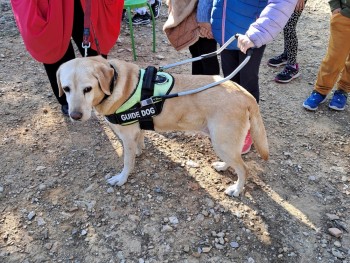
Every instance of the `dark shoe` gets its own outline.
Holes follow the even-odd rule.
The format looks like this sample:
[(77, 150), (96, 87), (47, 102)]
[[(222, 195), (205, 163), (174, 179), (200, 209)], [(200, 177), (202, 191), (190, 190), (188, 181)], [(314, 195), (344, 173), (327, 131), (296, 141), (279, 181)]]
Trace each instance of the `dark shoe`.
[(61, 105), (61, 111), (63, 115), (68, 116), (69, 116), (69, 109), (67, 104), (65, 105)]
[(321, 94), (318, 92), (314, 90), (308, 98), (304, 101), (303, 106), (305, 109), (313, 111), (317, 110), (318, 106), (326, 100), (326, 96)]
[(158, 18), (160, 14), (160, 10), (162, 3), (162, 1), (160, 0), (155, 0), (154, 4), (151, 5), (152, 10), (153, 12), (154, 18)]
[(275, 57), (268, 60), (268, 65), (274, 67), (276, 67), (287, 64), (287, 58), (285, 54), (284, 53), (280, 55)]
[(335, 90), (332, 98), (329, 104), (329, 108), (330, 108), (334, 110), (340, 111), (344, 110), (346, 105), (347, 99), (348, 94), (345, 91), (341, 90)]
[(298, 64), (297, 64), (293, 66), (291, 65), (286, 65), (283, 71), (280, 73), (275, 77), (275, 81), (279, 83), (287, 83), (296, 78), (300, 76), (299, 67), (298, 69)]
[(151, 17), (147, 12), (143, 15), (137, 13), (133, 16), (132, 21), (133, 25), (146, 25), (150, 23), (151, 21)]

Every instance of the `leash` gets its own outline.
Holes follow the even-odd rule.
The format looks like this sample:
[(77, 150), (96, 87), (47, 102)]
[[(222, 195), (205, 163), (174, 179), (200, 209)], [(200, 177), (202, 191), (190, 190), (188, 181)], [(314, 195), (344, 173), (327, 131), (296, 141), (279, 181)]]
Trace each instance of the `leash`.
[[(253, 49), (248, 49), (246, 57), (240, 65), (230, 74), (224, 78), (220, 80), (206, 85), (198, 88), (182, 92), (160, 96), (156, 96), (140, 101), (141, 107), (156, 103), (166, 99), (198, 93), (218, 85), (232, 78), (247, 64), (250, 59), (253, 52)], [(211, 57), (216, 56), (222, 52), (230, 43), (237, 39), (239, 35), (236, 34), (230, 38), (221, 48), (214, 52), (206, 54), (201, 55), (201, 56), (190, 59), (185, 60), (175, 63), (166, 65), (159, 68), (159, 72), (160, 71), (187, 63), (197, 61)]]
[(92, 23), (91, 22), (91, 0), (86, 0), (85, 4), (86, 2), (84, 17), (84, 22), (83, 37), (82, 46), (85, 51), (84, 57), (87, 57), (88, 53), (88, 48), (92, 47), (91, 46), (91, 44), (89, 40), (90, 34), (90, 26), (92, 27), (92, 31), (98, 54), (100, 55), (101, 54), (100, 51), (99, 43)]
[(240, 36), (237, 34), (236, 34), (233, 36), (217, 50), (215, 52), (207, 53), (209, 54), (204, 54), (200, 56), (193, 58), (181, 61), (163, 66), (159, 67), (159, 71), (163, 71), (167, 69), (181, 65), (188, 63), (197, 61), (208, 58), (213, 57), (218, 55), (230, 44)]

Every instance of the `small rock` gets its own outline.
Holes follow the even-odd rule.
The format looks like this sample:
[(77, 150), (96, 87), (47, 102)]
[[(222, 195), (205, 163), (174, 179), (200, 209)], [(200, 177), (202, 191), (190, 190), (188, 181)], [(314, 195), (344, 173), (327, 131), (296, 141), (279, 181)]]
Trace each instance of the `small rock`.
[(198, 222), (200, 222), (204, 221), (205, 218), (203, 214), (198, 214), (196, 218), (197, 223)]
[(191, 168), (198, 168), (199, 166), (199, 164), (191, 160), (190, 160), (186, 162), (186, 165)]
[(183, 249), (187, 254), (190, 250), (190, 249), (189, 245), (185, 245)]
[(39, 190), (42, 191), (46, 189), (46, 185), (44, 184), (40, 184), (39, 186)]
[(215, 243), (215, 245), (216, 249), (221, 250), (225, 248), (225, 246), (217, 243)]
[(172, 227), (168, 225), (164, 225), (162, 228), (161, 232), (172, 232), (173, 230), (173, 228)]
[(35, 217), (36, 214), (35, 211), (31, 211), (28, 215), (27, 217), (30, 221), (31, 220)]
[(213, 248), (211, 247), (203, 247), (202, 250), (203, 253), (207, 253), (211, 251), (210, 250)]
[(46, 223), (43, 218), (39, 217), (38, 216), (37, 221), (38, 226), (42, 226), (46, 224)]
[(221, 238), (225, 237), (225, 233), (223, 232), (219, 232), (219, 234), (218, 232), (216, 236), (220, 238), (221, 236)]
[(114, 188), (110, 187), (107, 189), (107, 193), (114, 193)]
[(41, 171), (47, 168), (44, 166), (37, 166), (35, 170), (36, 171)]
[(172, 224), (178, 224), (179, 222), (177, 217), (173, 216), (171, 217), (169, 217), (169, 222)]
[(47, 243), (43, 246), (48, 250), (50, 250), (51, 249), (53, 244), (51, 243)]
[(4, 187), (0, 185), (0, 192), (1, 194), (4, 190)]
[(339, 237), (342, 235), (342, 231), (337, 228), (329, 228), (328, 231), (331, 235), (338, 238)]
[(342, 252), (334, 248), (332, 248), (332, 255), (338, 258), (343, 259), (346, 257)]
[(87, 230), (83, 229), (81, 232), (81, 236), (83, 236), (87, 235)]
[(326, 215), (328, 218), (329, 219), (333, 221), (333, 220), (337, 220), (340, 219), (339, 216), (338, 216), (334, 214), (330, 214), (326, 213)]
[(335, 246), (339, 248), (342, 246), (340, 242), (339, 241), (335, 241), (334, 243), (334, 247)]
[(234, 242), (230, 242), (230, 246), (233, 248), (238, 248), (239, 246), (239, 244), (237, 242), (233, 241)]

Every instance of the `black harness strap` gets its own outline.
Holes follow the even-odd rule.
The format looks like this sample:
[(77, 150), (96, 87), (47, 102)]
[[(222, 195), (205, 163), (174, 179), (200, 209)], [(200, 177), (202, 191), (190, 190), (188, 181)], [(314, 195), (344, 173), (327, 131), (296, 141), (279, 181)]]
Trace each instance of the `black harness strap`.
[[(106, 115), (105, 118), (110, 122), (114, 124), (125, 125), (134, 124), (132, 123), (139, 122), (140, 129), (147, 130), (154, 130), (153, 117), (161, 113), (164, 103), (164, 99), (154, 99), (155, 88), (155, 84), (163, 84), (170, 81), (170, 85), (166, 92), (166, 96), (170, 93), (173, 87), (175, 82), (174, 78), (170, 74), (170, 78), (157, 74), (157, 69), (151, 66), (144, 71), (142, 82), (141, 88), (139, 102), (132, 106), (127, 110), (118, 113), (114, 113), (110, 115)], [(133, 93), (127, 101), (133, 96), (137, 89), (135, 89)]]
[[(154, 90), (155, 81), (156, 81), (157, 70), (156, 68), (152, 66), (148, 66), (145, 71), (142, 87), (141, 94), (141, 101), (144, 100), (153, 96)], [(139, 120), (139, 124), (141, 129), (144, 130), (154, 130), (153, 118), (151, 117), (146, 117), (148, 118), (143, 118)]]

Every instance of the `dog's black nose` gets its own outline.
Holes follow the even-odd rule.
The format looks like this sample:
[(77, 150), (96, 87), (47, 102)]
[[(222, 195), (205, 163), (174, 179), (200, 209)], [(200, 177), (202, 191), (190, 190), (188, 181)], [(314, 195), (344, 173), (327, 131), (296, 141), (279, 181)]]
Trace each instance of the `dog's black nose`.
[(80, 112), (74, 111), (70, 113), (70, 117), (74, 120), (80, 120), (81, 119), (83, 114)]

